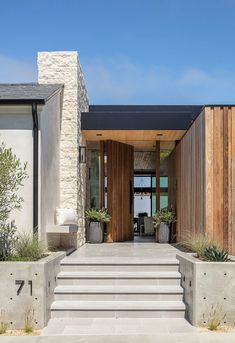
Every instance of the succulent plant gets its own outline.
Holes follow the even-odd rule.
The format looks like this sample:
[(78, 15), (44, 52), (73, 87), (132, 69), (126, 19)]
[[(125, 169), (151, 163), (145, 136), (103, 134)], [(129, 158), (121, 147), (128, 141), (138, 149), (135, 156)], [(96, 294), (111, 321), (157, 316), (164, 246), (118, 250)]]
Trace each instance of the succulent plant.
[(205, 249), (204, 254), (203, 254), (206, 261), (215, 262), (225, 262), (229, 261), (229, 259), (228, 252), (220, 248), (215, 245), (211, 245)]

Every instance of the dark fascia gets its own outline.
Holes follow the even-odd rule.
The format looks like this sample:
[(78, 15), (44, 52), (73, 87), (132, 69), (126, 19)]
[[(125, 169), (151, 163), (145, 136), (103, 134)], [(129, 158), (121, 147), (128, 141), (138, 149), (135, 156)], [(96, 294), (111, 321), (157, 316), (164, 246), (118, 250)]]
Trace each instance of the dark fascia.
[(81, 118), (82, 130), (187, 130), (196, 118), (201, 112), (204, 106), (200, 105), (174, 105), (130, 105), (106, 105), (94, 105), (89, 107), (89, 112), (83, 112)]
[(89, 108), (89, 112), (141, 112), (147, 112), (172, 111), (192, 111), (197, 108), (202, 107), (201, 103), (200, 105), (90, 105)]
[(0, 99), (0, 104), (3, 105), (32, 105), (33, 103), (37, 104), (41, 104), (43, 105), (45, 104), (45, 100), (43, 99)]

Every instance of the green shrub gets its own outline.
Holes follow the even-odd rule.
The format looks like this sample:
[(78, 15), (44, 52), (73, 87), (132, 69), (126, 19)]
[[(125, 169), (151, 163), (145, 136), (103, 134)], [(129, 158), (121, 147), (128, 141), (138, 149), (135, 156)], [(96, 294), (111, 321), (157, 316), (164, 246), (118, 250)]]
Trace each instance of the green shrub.
[(27, 163), (22, 164), (18, 158), (13, 153), (11, 148), (7, 148), (3, 142), (0, 146), (0, 260), (4, 260), (8, 259), (10, 255), (12, 255), (15, 245), (17, 239), (15, 234), (16, 232), (16, 227), (14, 221), (10, 223), (7, 222), (9, 218), (11, 211), (16, 209), (20, 209), (23, 201), (23, 198), (18, 195), (17, 193), (20, 187), (23, 186), (23, 182), (27, 177), (26, 166), (27, 168)]
[(155, 229), (156, 228), (160, 225), (161, 222), (165, 222), (169, 224), (176, 222), (176, 215), (174, 211), (170, 211), (166, 209), (162, 209), (158, 211), (157, 212), (153, 217), (153, 221)]
[(204, 258), (206, 261), (215, 262), (225, 262), (229, 261), (229, 259), (228, 252), (220, 248), (215, 245), (210, 245), (212, 246), (207, 247), (204, 252)]
[(8, 220), (10, 213), (12, 210), (21, 208), (23, 198), (18, 195), (17, 192), (22, 185), (23, 187), (23, 182), (27, 177), (26, 166), (27, 168), (27, 163), (21, 164), (20, 160), (13, 153), (11, 148), (7, 148), (3, 142), (0, 146), (0, 223), (4, 223)]
[(3, 261), (7, 260), (13, 253), (14, 252), (15, 244), (17, 240), (16, 233), (16, 227), (14, 223), (14, 222), (8, 223), (9, 224), (0, 223), (0, 260)]
[(107, 212), (107, 210), (103, 208), (102, 209), (98, 209), (92, 208), (91, 209), (86, 211), (85, 214), (86, 219), (90, 221), (91, 222), (109, 222), (111, 218), (111, 217)]
[(26, 233), (22, 233), (19, 237), (15, 245), (15, 251), (14, 256), (11, 257), (11, 260), (19, 260), (34, 261), (40, 259), (45, 253), (45, 248), (42, 242), (39, 240), (37, 234), (33, 235)]

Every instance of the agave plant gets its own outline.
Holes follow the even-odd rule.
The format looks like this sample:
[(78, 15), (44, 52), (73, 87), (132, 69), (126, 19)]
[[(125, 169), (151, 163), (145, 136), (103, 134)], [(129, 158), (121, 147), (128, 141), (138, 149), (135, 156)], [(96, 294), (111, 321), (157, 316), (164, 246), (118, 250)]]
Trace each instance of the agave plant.
[(215, 245), (210, 245), (212, 246), (207, 247), (204, 252), (204, 259), (211, 262), (225, 262), (229, 261), (229, 259), (228, 252), (220, 248)]

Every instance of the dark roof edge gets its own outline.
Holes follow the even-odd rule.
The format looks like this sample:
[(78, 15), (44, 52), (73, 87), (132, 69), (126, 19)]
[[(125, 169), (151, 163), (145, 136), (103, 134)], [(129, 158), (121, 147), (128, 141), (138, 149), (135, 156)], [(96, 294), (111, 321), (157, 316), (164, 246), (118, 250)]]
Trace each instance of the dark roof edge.
[(29, 105), (33, 103), (40, 104), (45, 104), (46, 101), (43, 99), (0, 99), (0, 104), (5, 105)]

